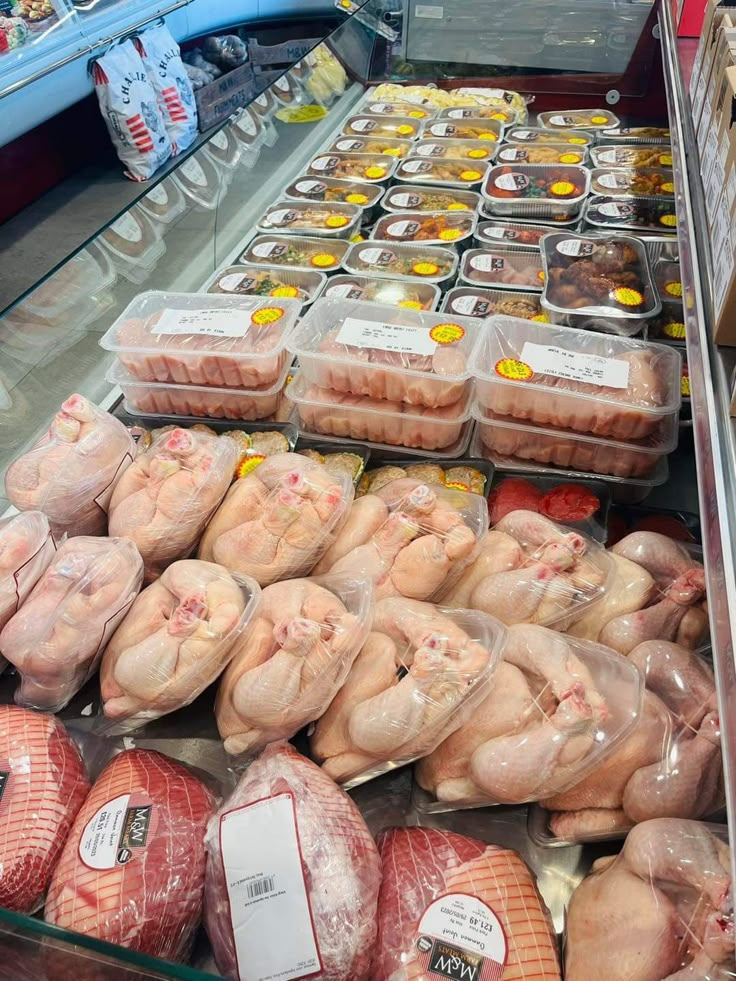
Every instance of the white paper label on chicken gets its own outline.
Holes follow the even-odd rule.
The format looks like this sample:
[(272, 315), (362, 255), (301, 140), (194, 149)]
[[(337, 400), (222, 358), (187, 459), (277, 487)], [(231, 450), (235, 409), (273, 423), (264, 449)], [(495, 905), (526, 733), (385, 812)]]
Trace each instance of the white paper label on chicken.
[(529, 366), (534, 372), (610, 388), (627, 389), (629, 384), (629, 375), (630, 365), (628, 361), (602, 357), (568, 350), (562, 348), (525, 342), (522, 349), (520, 360)]
[(293, 797), (292, 793), (283, 793), (227, 812), (220, 818), (220, 843), (238, 964), (238, 976), (254, 981), (290, 981), (319, 972), (321, 965), (304, 877)]
[(297, 212), (293, 209), (278, 209), (278, 210), (271, 212), (267, 215), (266, 223), (272, 225), (281, 226), (291, 224), (298, 217)]
[(238, 129), (239, 129), (249, 136), (255, 136), (257, 131), (256, 126), (253, 120), (247, 112), (245, 112), (236, 123)]
[(81, 835), (79, 843), (79, 855), (84, 864), (93, 869), (103, 870), (126, 864), (135, 858), (144, 849), (155, 831), (155, 809), (149, 798), (140, 793), (120, 795), (107, 803), (97, 811), (87, 823)]
[(192, 158), (181, 165), (179, 169), (179, 174), (182, 175), (194, 184), (203, 187), (207, 187), (207, 177), (199, 162)]
[(514, 191), (524, 190), (529, 184), (529, 179), (524, 174), (516, 173), (510, 173), (501, 175), (494, 180), (494, 185), (500, 189)]
[(364, 119), (357, 119), (351, 123), (351, 129), (360, 132), (370, 132), (376, 128), (376, 123), (374, 120), (362, 118)]
[(578, 239), (565, 239), (557, 244), (556, 248), (559, 253), (567, 256), (582, 257), (591, 255), (595, 247), (594, 243)]
[(120, 237), (128, 241), (133, 243), (141, 241), (143, 234), (142, 229), (140, 225), (131, 214), (125, 214), (110, 225), (110, 230)]
[(166, 205), (168, 202), (168, 195), (165, 188), (161, 185), (160, 185), (153, 189), (146, 195), (144, 200), (160, 205)]
[(421, 203), (421, 197), (417, 194), (401, 193), (394, 195), (391, 199), (391, 204), (403, 208), (411, 208), (418, 207)]
[(343, 139), (338, 141), (335, 145), (336, 148), (342, 152), (356, 152), (361, 150), (363, 146), (363, 141)]
[(249, 329), (250, 321), (242, 310), (213, 309), (193, 310), (180, 310), (164, 308), (158, 321), (151, 330), (152, 334), (160, 335), (183, 334), (201, 334), (218, 337), (244, 337)]
[(403, 169), (407, 172), (412, 173), (422, 173), (430, 171), (432, 166), (429, 161), (413, 159), (415, 160), (406, 160), (403, 165)]
[(390, 237), (399, 238), (412, 238), (419, 230), (421, 226), (419, 222), (411, 220), (401, 220), (390, 223), (386, 228), (386, 232)]
[(416, 148), (416, 154), (423, 156), (442, 156), (445, 152), (442, 146), (437, 143), (430, 143)]
[(435, 123), (429, 128), (432, 135), (443, 137), (452, 136), (456, 133), (456, 125), (445, 123)]
[(232, 273), (224, 276), (217, 283), (218, 287), (225, 292), (245, 292), (250, 289), (255, 282), (255, 278), (238, 273)]
[(507, 944), (502, 925), (491, 908), (476, 897), (462, 893), (450, 893), (433, 902), (425, 911), (419, 923), (417, 945), (419, 962), (428, 975), (460, 981), (498, 981), (502, 976), (507, 956)]
[(326, 190), (326, 186), (322, 182), (313, 180), (304, 180), (296, 183), (295, 187), (298, 192), (305, 194), (321, 194)]
[(337, 342), (360, 348), (368, 348), (390, 352), (416, 354), (424, 356), (431, 356), (436, 352), (437, 346), (425, 328), (383, 323), (355, 318), (345, 318), (336, 338)]

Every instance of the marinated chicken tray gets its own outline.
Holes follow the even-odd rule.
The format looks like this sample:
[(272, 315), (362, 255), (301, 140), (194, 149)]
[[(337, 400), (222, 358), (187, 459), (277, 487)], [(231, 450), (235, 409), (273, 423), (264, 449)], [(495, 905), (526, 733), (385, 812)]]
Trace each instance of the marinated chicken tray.
[(464, 253), (460, 271), (460, 280), (466, 283), (502, 286), (514, 289), (529, 290), (543, 290), (544, 278), (540, 253), (524, 253), (517, 251), (498, 249), (475, 249)]
[(376, 240), (382, 240), (396, 242), (423, 242), (440, 245), (447, 243), (459, 244), (471, 238), (475, 230), (476, 220), (474, 215), (461, 212), (442, 211), (433, 213), (421, 212), (401, 212), (388, 215), (378, 221), (372, 232), (372, 237)]
[(285, 187), (284, 196), (288, 199), (322, 201), (329, 203), (345, 203), (359, 206), (363, 208), (369, 208), (376, 204), (383, 192), (380, 185), (363, 183), (327, 177), (317, 179), (305, 176), (297, 179)]
[(301, 234), (340, 238), (348, 238), (360, 225), (362, 210), (358, 205), (279, 201), (272, 205), (259, 220), (256, 226), (259, 232), (279, 231), (285, 234)]
[(440, 295), (439, 288), (435, 284), (366, 277), (358, 275), (343, 274), (332, 276), (323, 288), (321, 296), (328, 298), (339, 298), (351, 300), (360, 300), (417, 310), (434, 311)]
[(631, 169), (597, 168), (592, 171), (591, 180), (591, 193), (613, 197), (633, 195), (643, 197), (659, 197), (669, 199), (674, 198), (675, 188), (672, 170), (658, 168), (649, 168)]
[(346, 270), (358, 274), (368, 272), (382, 277), (397, 278), (407, 278), (435, 283), (446, 283), (453, 277), (457, 269), (458, 259), (457, 253), (441, 247), (400, 244), (389, 244), (380, 241), (368, 240), (353, 245), (345, 257), (344, 264)]
[(617, 198), (596, 195), (590, 197), (584, 212), (585, 221), (594, 228), (614, 228), (624, 230), (628, 229), (662, 234), (667, 233), (677, 233), (677, 215), (674, 200), (669, 201), (653, 198), (647, 198), (630, 196)]
[(447, 292), (441, 310), (457, 315), (484, 318), (496, 315), (503, 315), (547, 323), (548, 318), (541, 307), (541, 296), (537, 293), (505, 290), (498, 290), (467, 286), (458, 286)]
[(284, 269), (277, 267), (241, 266), (229, 266), (221, 271), (212, 279), (207, 289), (207, 293), (215, 293), (293, 298), (306, 302), (311, 302), (321, 290), (326, 278), (324, 274), (317, 271), (291, 269)]
[(504, 249), (534, 250), (539, 251), (541, 239), (547, 234), (556, 230), (553, 226), (505, 222), (497, 220), (481, 222), (476, 229), (475, 238), (483, 248), (489, 245), (502, 245)]
[(511, 163), (550, 164), (570, 164), (579, 165), (587, 162), (588, 153), (585, 147), (575, 147), (565, 143), (555, 144), (551, 143), (545, 144), (504, 143), (498, 149), (495, 159), (496, 164)]
[(482, 160), (454, 159), (449, 158), (433, 159), (412, 156), (398, 162), (395, 178), (399, 181), (425, 183), (463, 187), (471, 187), (479, 185), (487, 173), (487, 164)]
[(397, 162), (388, 154), (364, 154), (326, 153), (314, 158), (307, 168), (307, 174), (320, 177), (325, 176), (374, 182), (385, 182), (392, 176)]
[(423, 157), (464, 159), (473, 160), (491, 160), (495, 148), (487, 141), (480, 139), (439, 139), (423, 138), (412, 144), (412, 154)]
[(432, 117), (436, 114), (436, 110), (431, 105), (422, 105), (412, 102), (374, 100), (364, 102), (360, 108), (360, 112), (368, 115), (385, 116), (403, 116), (412, 119), (423, 120)]
[(382, 117), (375, 115), (362, 114), (349, 117), (343, 127), (343, 134), (347, 136), (368, 136), (393, 139), (397, 138), (406, 139), (413, 139), (417, 137), (422, 125), (422, 121), (412, 117), (402, 117), (392, 116)]
[(599, 136), (599, 140), (615, 143), (637, 142), (646, 143), (662, 143), (669, 144), (671, 140), (671, 133), (669, 128), (650, 126), (641, 126), (637, 127), (619, 127), (603, 131)]
[(349, 243), (341, 239), (326, 240), (318, 238), (270, 235), (265, 234), (255, 237), (238, 261), (255, 265), (279, 265), (324, 271), (333, 271), (340, 266), (349, 248)]
[(608, 167), (641, 169), (646, 168), (672, 168), (673, 160), (671, 147), (664, 145), (617, 145), (609, 146), (604, 145), (590, 149), (594, 167), (603, 168)]
[(620, 125), (620, 120), (615, 114), (606, 109), (591, 109), (589, 110), (572, 110), (545, 112), (539, 113), (538, 120), (540, 126), (550, 129), (561, 129), (578, 128), (597, 131), (616, 127)]
[(517, 111), (510, 107), (473, 105), (475, 106), (445, 108), (440, 111), (437, 118), (442, 119), (462, 120), (469, 118), (474, 118), (497, 121), (508, 127), (516, 123), (519, 115)]
[(421, 134), (423, 139), (445, 139), (450, 138), (463, 140), (482, 141), (493, 143), (501, 141), (503, 131), (502, 125), (490, 119), (478, 117), (467, 117), (462, 119), (450, 120), (432, 120), (425, 124)]
[(505, 141), (511, 143), (557, 144), (561, 143), (590, 147), (595, 141), (595, 136), (590, 132), (583, 130), (569, 129), (561, 130), (557, 129), (553, 130), (540, 127), (515, 127), (505, 131)]
[(387, 155), (397, 157), (403, 157), (412, 152), (413, 142), (409, 139), (372, 136), (360, 137), (352, 134), (339, 136), (327, 149), (326, 153), (357, 153)]
[(490, 169), (481, 191), (487, 208), (495, 216), (512, 216), (534, 219), (544, 219), (561, 216), (571, 219), (578, 215), (589, 189), (590, 171), (583, 167), (568, 165), (516, 164), (495, 166)]
[(396, 212), (409, 210), (416, 211), (476, 211), (481, 201), (480, 195), (473, 191), (453, 190), (442, 190), (436, 187), (424, 187), (417, 185), (396, 185), (385, 192), (380, 205), (385, 211)]

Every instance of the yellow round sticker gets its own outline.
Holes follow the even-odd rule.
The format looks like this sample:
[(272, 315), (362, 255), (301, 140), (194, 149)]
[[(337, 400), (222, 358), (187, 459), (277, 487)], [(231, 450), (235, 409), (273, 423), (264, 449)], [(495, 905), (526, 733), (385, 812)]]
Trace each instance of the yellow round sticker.
[(262, 454), (254, 454), (246, 457), (242, 460), (237, 469), (236, 473), (238, 478), (242, 478), (246, 476), (258, 467), (259, 465), (265, 461), (266, 456)]
[(397, 134), (402, 135), (412, 135), (415, 131), (415, 127), (408, 124), (402, 124), (397, 127)]
[(448, 488), (455, 489), (466, 492), (470, 492), (471, 488), (468, 484), (458, 481), (448, 481), (444, 484)]
[(279, 307), (270, 307), (266, 306), (254, 311), (251, 317), (251, 321), (254, 325), (261, 326), (270, 325), (277, 322), (284, 314), (284, 309)]
[(664, 289), (668, 295), (678, 298), (682, 298), (683, 292), (682, 283), (679, 281), (670, 281), (665, 284)]
[(474, 181), (478, 180), (482, 177), (482, 173), (476, 170), (465, 170), (460, 173), (460, 179), (464, 181)]
[(488, 157), (488, 151), (482, 148), (473, 148), (468, 151), (467, 156), (469, 158), (478, 159), (482, 159)]
[(532, 378), (533, 374), (532, 368), (524, 362), (510, 358), (505, 358), (498, 361), (495, 366), (495, 372), (500, 376), (509, 380), (528, 380)]
[(466, 204), (459, 202), (453, 202), (448, 205), (447, 210), (449, 211), (470, 210)]
[(408, 116), (414, 118), (425, 118), (427, 114), (423, 111), (418, 109), (416, 110), (411, 110), (408, 112)]
[(337, 259), (334, 255), (326, 253), (316, 253), (311, 260), (311, 264), (320, 268), (324, 268), (332, 266), (337, 263)]
[(691, 394), (689, 376), (683, 375), (681, 378), (681, 395), (684, 397), (689, 398)]
[(561, 155), (559, 159), (559, 163), (570, 164), (577, 164), (581, 162), (582, 158), (579, 154), (573, 153), (568, 152)]
[(544, 283), (545, 281), (545, 274), (543, 270), (540, 270), (537, 274), (537, 278), (538, 278), (540, 282)]
[(668, 193), (674, 193), (675, 188), (673, 182), (666, 182), (661, 185), (662, 192)]
[(587, 145), (587, 140), (582, 137), (572, 137), (568, 138), (567, 142), (571, 144), (583, 145)]
[(381, 152), (385, 155), (389, 155), (397, 157), (401, 156), (401, 149), (396, 147), (388, 147)]
[(595, 125), (606, 125), (609, 121), (608, 117), (600, 115), (595, 116), (591, 117), (591, 122)]
[(669, 338), (681, 340), (685, 338), (686, 334), (686, 328), (684, 323), (678, 322), (672, 322), (664, 325), (662, 329), (663, 334)]
[(460, 229), (442, 229), (439, 234), (439, 238), (444, 241), (454, 241), (460, 238), (463, 234)]
[(411, 267), (414, 273), (421, 276), (431, 276), (436, 275), (439, 271), (439, 267), (437, 264), (430, 262), (417, 262)]
[(662, 225), (669, 227), (675, 227), (677, 222), (676, 215), (672, 214), (666, 214), (661, 216), (659, 220)]
[(504, 122), (508, 119), (508, 115), (502, 112), (499, 112), (491, 114), (490, 118), (499, 121)]
[(488, 131), (490, 132), (485, 132), (478, 135), (478, 139), (493, 141), (497, 141), (497, 137), (495, 133)]
[(465, 330), (461, 325), (454, 323), (443, 323), (433, 326), (429, 333), (431, 339), (440, 344), (449, 344), (454, 343), (462, 339), (465, 335)]
[(673, 163), (673, 158), (671, 154), (662, 154), (659, 158), (659, 162), (661, 166), (667, 167), (671, 167)]
[(399, 307), (408, 309), (419, 310), (423, 309), (422, 305), (419, 301), (413, 300), (403, 300), (398, 303)]
[(541, 313), (531, 318), (532, 321), (542, 323), (550, 323), (548, 315), (544, 313)]
[(340, 6), (345, 9), (350, 9), (352, 5), (351, 0), (340, 0)]
[(326, 218), (325, 223), (326, 227), (333, 228), (338, 228), (343, 227), (349, 223), (349, 219), (343, 215), (331, 215)]
[(268, 295), (275, 297), (291, 298), (299, 296), (299, 291), (295, 286), (289, 285), (284, 285), (273, 288)]
[(359, 205), (365, 205), (368, 201), (367, 195), (359, 193), (351, 193), (346, 196), (345, 201), (352, 204)]
[(558, 181), (552, 184), (550, 188), (551, 195), (559, 196), (569, 196), (573, 194), (575, 190), (575, 186), (571, 181)]
[(620, 287), (613, 290), (613, 297), (617, 302), (623, 306), (640, 306), (644, 301), (644, 297), (638, 290), (627, 287)]
[(366, 178), (373, 179), (379, 179), (385, 176), (386, 172), (386, 169), (382, 167), (374, 165), (367, 168), (364, 172)]

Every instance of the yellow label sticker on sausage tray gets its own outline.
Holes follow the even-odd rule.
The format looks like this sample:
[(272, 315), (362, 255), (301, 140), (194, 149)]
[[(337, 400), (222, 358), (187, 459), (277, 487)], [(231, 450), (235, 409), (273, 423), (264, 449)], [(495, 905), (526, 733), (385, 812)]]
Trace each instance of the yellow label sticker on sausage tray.
[(509, 380), (528, 380), (532, 378), (533, 374), (533, 370), (529, 365), (522, 361), (510, 358), (506, 358), (498, 361), (495, 366), (495, 371), (499, 376)]
[(686, 335), (686, 328), (684, 323), (678, 322), (671, 322), (664, 325), (661, 332), (666, 336), (672, 339), (683, 340)]
[(439, 323), (430, 329), (430, 338), (439, 344), (447, 344), (454, 343), (462, 339), (465, 335), (465, 330), (460, 324), (454, 323)]
[(277, 322), (284, 314), (284, 309), (279, 307), (263, 307), (253, 312), (251, 316), (251, 322), (257, 326), (263, 326), (270, 325)]

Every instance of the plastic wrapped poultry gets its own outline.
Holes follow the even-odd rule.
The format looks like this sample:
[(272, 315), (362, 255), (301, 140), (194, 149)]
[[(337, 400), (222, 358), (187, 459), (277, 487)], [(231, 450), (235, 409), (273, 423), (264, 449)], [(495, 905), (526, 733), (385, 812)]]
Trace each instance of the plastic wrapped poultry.
[(233, 478), (240, 455), (240, 447), (235, 439), (201, 430), (176, 428), (162, 431), (136, 460), (116, 486), (110, 506), (110, 533), (131, 538), (136, 544), (144, 560), (147, 581), (154, 579), (173, 561), (187, 556), (195, 546), (205, 525), (223, 498)]
[(598, 859), (574, 892), (567, 911), (565, 949), (565, 981), (725, 981), (736, 976), (730, 849), (704, 825), (694, 821), (664, 818), (645, 822), (630, 831), (620, 855)]
[(54, 417), (47, 432), (33, 448), (13, 462), (8, 468), (5, 479), (5, 492), (10, 502), (21, 511), (40, 510), (48, 517), (54, 536), (105, 535), (107, 526), (107, 514), (112, 493), (117, 481), (135, 457), (136, 449), (132, 438), (122, 423), (80, 395), (76, 394), (68, 398)]
[(447, 605), (480, 609), (507, 624), (530, 623), (551, 626), (561, 629), (577, 620), (591, 605), (600, 602), (606, 594), (611, 574), (611, 561), (601, 546), (591, 539), (532, 511), (518, 510), (505, 515), (481, 543), (479, 552), (472, 563), (444, 598)]
[(329, 575), (316, 579), (297, 579), (272, 584), (264, 589), (258, 615), (237, 646), (234, 656), (220, 683), (216, 705), (217, 724), (228, 753), (254, 752), (277, 739), (290, 738), (303, 726), (321, 716), (344, 681), (368, 634), (373, 611), (371, 583), (346, 575)]
[(22, 681), (14, 699), (19, 705), (56, 712), (64, 707), (95, 670), (106, 644), (134, 601), (143, 580), (143, 562), (133, 542), (125, 538), (76, 537), (61, 545), (54, 558), (20, 609), (8, 622), (0, 634), (0, 653), (16, 667)]
[(347, 515), (354, 496), (354, 483), (347, 473), (331, 473), (324, 465), (300, 455), (285, 453), (271, 457), (233, 485), (206, 529), (198, 551), (199, 558), (219, 563), (232, 571), (250, 575), (263, 587), (284, 579), (307, 575), (330, 544), (335, 533)]
[(376, 585), (376, 599), (398, 596), (421, 600), (436, 600), (444, 595), (472, 558), (488, 527), (487, 503), (481, 496), (445, 487), (429, 486), (414, 477), (394, 480), (354, 502), (347, 520), (331, 546), (314, 569), (314, 573), (345, 572), (369, 579)]
[(647, 641), (635, 648), (627, 658), (642, 672), (646, 685), (644, 708), (636, 724), (613, 752), (579, 783), (542, 803), (553, 812), (548, 818), (549, 828), (556, 837), (566, 840), (595, 840), (624, 832), (635, 823), (659, 817), (701, 818), (712, 814), (724, 804), (724, 793), (719, 719), (714, 676), (709, 665), (695, 654), (667, 641)]
[(233, 577), (224, 567), (198, 560), (181, 560), (168, 567), (159, 579), (141, 592), (110, 641), (104, 653), (100, 669), (101, 692), (105, 716), (127, 729), (132, 729), (190, 703), (219, 676), (235, 652), (236, 643), (256, 612), (262, 591), (254, 581), (243, 577)]
[[(472, 714), (429, 755), (417, 763), (415, 775), (420, 786), (446, 805), (463, 806), (493, 803), (520, 804), (566, 789), (602, 763), (631, 730), (641, 713), (642, 683), (638, 670), (623, 658), (596, 644), (573, 640), (546, 628), (531, 625), (509, 626), (502, 661), (482, 702), (475, 704)], [(448, 810), (447, 806), (429, 809)]]
[(0, 631), (17, 611), (52, 560), (55, 552), (55, 546), (46, 516), (40, 512), (31, 511), (0, 519)]
[(471, 709), (487, 694), (500, 657), (506, 632), (500, 623), (481, 613), (469, 610), (449, 610), (427, 603), (397, 597), (382, 600), (376, 604), (373, 627), (346, 680), (329, 707), (317, 723), (309, 744), (314, 757), (321, 761), (326, 772), (341, 784), (351, 787), (426, 754), (467, 719)]

